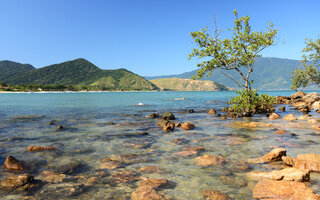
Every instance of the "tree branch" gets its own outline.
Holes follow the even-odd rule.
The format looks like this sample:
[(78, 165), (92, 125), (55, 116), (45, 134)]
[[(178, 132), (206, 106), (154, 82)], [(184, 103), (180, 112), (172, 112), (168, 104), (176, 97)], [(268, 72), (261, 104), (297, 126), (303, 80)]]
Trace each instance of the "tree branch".
[(228, 78), (232, 80), (237, 84), (240, 89), (241, 87), (241, 86), (238, 81), (237, 81), (227, 74), (223, 72), (220, 72), (223, 74)]

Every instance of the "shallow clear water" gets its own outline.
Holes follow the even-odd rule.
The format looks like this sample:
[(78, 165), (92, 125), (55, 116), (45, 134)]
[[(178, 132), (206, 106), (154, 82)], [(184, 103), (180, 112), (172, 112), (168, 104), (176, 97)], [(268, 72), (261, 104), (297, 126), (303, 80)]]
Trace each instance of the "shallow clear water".
[[(84, 184), (83, 189), (72, 197), (57, 193), (49, 193), (43, 189), (47, 186), (62, 183), (47, 183), (36, 189), (27, 191), (16, 191), (0, 190), (0, 199), (18, 199), (27, 196), (39, 199), (107, 199), (130, 199), (130, 195), (139, 186), (139, 181), (115, 184), (112, 174), (121, 171), (135, 170), (138, 177), (164, 178), (174, 182), (173, 186), (160, 192), (176, 199), (202, 199), (201, 194), (204, 189), (219, 190), (236, 199), (251, 199), (254, 182), (246, 179), (246, 172), (251, 171), (269, 171), (282, 168), (281, 164), (273, 164), (251, 165), (247, 171), (233, 170), (239, 161), (245, 161), (249, 158), (258, 157), (263, 155), (276, 147), (286, 147), (288, 155), (293, 156), (304, 153), (319, 153), (320, 134), (312, 134), (311, 124), (307, 126), (298, 121), (290, 123), (280, 119), (271, 122), (265, 115), (257, 115), (251, 119), (231, 119), (225, 120), (207, 114), (207, 110), (211, 108), (218, 110), (228, 105), (224, 103), (236, 94), (232, 92), (106, 92), (102, 93), (64, 93), (0, 94), (0, 164), (8, 155), (12, 155), (27, 166), (27, 171), (40, 180), (42, 171), (52, 171), (56, 173), (65, 173), (70, 177), (62, 181), (71, 184)], [(188, 132), (178, 128), (173, 132), (165, 133), (157, 126), (157, 119), (146, 118), (152, 112), (162, 113), (167, 111), (173, 112), (177, 118), (174, 122), (193, 122), (197, 128)], [(124, 154), (138, 154), (137, 158), (117, 169), (101, 169), (101, 159)], [(196, 166), (194, 157), (207, 154), (222, 156), (230, 161), (222, 166), (206, 167)], [(234, 122), (249, 120), (259, 121), (267, 123), (273, 123), (274, 127), (251, 129), (238, 126)], [(175, 154), (190, 146), (204, 147), (205, 151), (191, 157), (180, 157)], [(27, 147), (31, 145), (56, 147), (56, 151), (28, 152)], [(157, 166), (162, 169), (163, 173), (153, 173), (149, 174), (139, 171), (142, 166)], [(280, 136), (273, 134), (275, 127), (285, 129), (298, 135), (296, 136)], [(312, 187), (316, 192), (320, 192), (320, 176), (312, 173)], [(0, 179), (20, 173), (14, 172), (7, 172), (4, 168), (0, 168)], [(265, 92), (275, 96), (279, 95), (290, 96), (293, 91)], [(298, 116), (302, 115), (297, 111), (291, 110), (287, 106), (287, 112), (280, 114), (285, 115), (290, 112)], [(63, 171), (63, 166), (75, 165), (73, 171)], [(178, 138), (183, 139), (184, 144), (176, 144), (171, 141)], [(226, 176), (231, 177), (237, 181), (227, 182), (222, 179)], [(38, 117), (20, 119), (18, 116), (39, 115)], [(56, 130), (57, 125), (64, 125), (64, 130)], [(88, 184), (89, 177), (96, 180), (92, 183)], [(314, 111), (310, 113), (315, 117), (320, 117)], [(185, 112), (193, 108), (195, 113)], [(48, 125), (53, 120), (56, 125)], [(114, 122), (113, 125), (103, 123)], [(143, 136), (139, 133), (149, 133)]]

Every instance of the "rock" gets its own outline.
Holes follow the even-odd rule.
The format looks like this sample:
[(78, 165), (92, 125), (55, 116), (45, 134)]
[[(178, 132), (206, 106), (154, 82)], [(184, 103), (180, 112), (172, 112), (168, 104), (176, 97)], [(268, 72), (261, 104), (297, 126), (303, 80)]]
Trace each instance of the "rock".
[(131, 200), (163, 200), (164, 198), (165, 197), (157, 192), (157, 191), (150, 187), (139, 187), (138, 189), (134, 191), (131, 195)]
[(84, 189), (84, 185), (83, 184), (69, 183), (61, 183), (57, 184), (48, 184), (44, 186), (40, 192), (40, 195), (42, 196), (46, 196), (55, 197), (56, 199), (60, 199), (56, 197), (70, 197), (79, 195), (79, 194), (83, 193)]
[(120, 168), (125, 166), (119, 161), (115, 161), (110, 159), (111, 160), (109, 160), (104, 159), (100, 161), (103, 162), (100, 165), (100, 169), (115, 169)]
[(111, 176), (113, 180), (113, 182), (117, 184), (122, 183), (130, 183), (140, 180), (140, 178), (139, 178), (137, 173), (136, 172), (132, 170), (127, 170), (129, 171), (120, 171), (113, 174)]
[(270, 172), (251, 172), (247, 173), (247, 177), (255, 179), (263, 179), (261, 178), (276, 180), (295, 181), (302, 182), (306, 182), (310, 180), (310, 172), (309, 170), (305, 170), (294, 168), (290, 167), (292, 168), (286, 168), (282, 170), (277, 170)]
[(185, 130), (191, 130), (195, 128), (195, 125), (193, 123), (187, 122), (185, 124), (184, 122), (181, 126), (181, 128), (183, 128)]
[(279, 115), (276, 113), (272, 113), (269, 117), (269, 119), (273, 120), (280, 119), (280, 115)]
[(214, 109), (210, 109), (208, 113), (210, 115), (215, 115), (216, 114), (216, 110)]
[(7, 170), (14, 170), (23, 171), (25, 169), (23, 165), (16, 159), (12, 156), (8, 156), (5, 161), (4, 163), (4, 167), (5, 166)]
[(301, 120), (308, 120), (309, 118), (309, 117), (305, 115), (303, 116), (299, 116), (298, 119)]
[(249, 168), (249, 166), (247, 162), (245, 161), (233, 161), (231, 164), (230, 170), (233, 172), (244, 172), (248, 170)]
[(169, 112), (165, 112), (167, 113), (162, 114), (161, 118), (165, 120), (175, 120), (175, 115), (174, 117), (173, 113)]
[(293, 114), (290, 114), (286, 116), (282, 119), (289, 121), (292, 121), (297, 120), (296, 116), (295, 118)]
[(26, 149), (29, 151), (38, 151), (49, 150), (53, 150), (56, 148), (52, 147), (48, 147), (34, 146), (30, 146)]
[(239, 126), (247, 128), (261, 128), (268, 127), (272, 127), (272, 124), (270, 123), (258, 122), (253, 121), (251, 122), (235, 122), (233, 123), (237, 126)]
[(183, 157), (187, 157), (191, 156), (196, 155), (201, 151), (206, 150), (202, 147), (187, 147), (182, 150), (184, 151), (180, 151), (173, 154), (175, 156)]
[(221, 114), (217, 114), (214, 116), (218, 117), (221, 117)]
[(313, 108), (318, 109), (320, 108), (320, 101), (315, 101), (312, 105)]
[(275, 98), (275, 102), (278, 104), (290, 104), (291, 97), (290, 99), (290, 97), (282, 96), (276, 96)]
[(63, 182), (67, 179), (67, 175), (65, 174), (59, 174), (52, 171), (44, 171), (40, 173), (39, 178), (41, 180), (45, 182), (52, 183), (59, 183)]
[(177, 138), (173, 140), (172, 139), (171, 143), (179, 145), (185, 144), (189, 143), (189, 140), (182, 138)]
[(58, 130), (62, 130), (64, 127), (61, 125), (59, 125), (55, 128)]
[(231, 199), (228, 195), (216, 190), (204, 190), (202, 193), (203, 198), (207, 200), (231, 200)]
[(195, 112), (194, 109), (190, 109), (186, 112), (190, 113), (194, 113)]
[(221, 118), (222, 120), (226, 120), (228, 118), (226, 116), (222, 116)]
[(255, 158), (251, 159), (248, 160), (249, 163), (262, 163), (276, 161), (282, 160), (281, 159), (282, 156), (286, 156), (286, 149), (282, 148), (277, 148), (275, 149), (274, 149), (270, 152), (259, 158)]
[(175, 124), (175, 127), (181, 127), (181, 123), (179, 122)]
[(297, 92), (291, 95), (290, 98), (293, 99), (297, 99), (302, 98), (306, 96), (306, 93), (301, 91)]
[(281, 158), (284, 163), (285, 164), (289, 166), (294, 166), (295, 162), (295, 159), (293, 157), (289, 156), (282, 156), (282, 158)]
[(159, 116), (159, 114), (157, 113), (152, 113), (148, 116), (153, 119), (155, 118), (158, 118)]
[(296, 160), (295, 158), (295, 163), (294, 167), (301, 169), (306, 169), (315, 172), (320, 172), (320, 155), (312, 153), (313, 154), (303, 154), (297, 155)]
[(279, 106), (279, 111), (285, 112), (286, 111), (286, 107), (285, 106), (281, 106), (280, 108)]
[(293, 181), (278, 181), (266, 179), (262, 179), (257, 183), (253, 189), (253, 198), (256, 199), (276, 199), (307, 200), (305, 199), (312, 200), (319, 200), (319, 196), (315, 194), (314, 193), (312, 189), (305, 183)]
[(147, 178), (147, 179), (142, 181), (141, 183), (140, 181), (140, 187), (150, 187), (154, 189), (162, 188), (167, 187), (170, 185), (169, 181), (165, 179), (155, 179)]
[(33, 182), (34, 181), (34, 177), (29, 175), (30, 174), (24, 174), (16, 177), (9, 177), (1, 181), (0, 186), (4, 188), (10, 189), (17, 188), (24, 186)]
[(196, 165), (205, 166), (217, 165), (221, 165), (225, 163), (226, 161), (227, 163), (227, 160), (220, 156), (216, 156), (204, 155), (205, 156), (200, 156), (195, 158)]
[(164, 172), (162, 169), (157, 166), (146, 166), (142, 167), (138, 170), (143, 173), (150, 174), (154, 173), (156, 174), (160, 174)]
[(78, 161), (69, 161), (67, 162), (61, 163), (60, 165), (56, 166), (54, 166), (55, 170), (55, 172), (65, 174), (71, 174), (79, 172), (85, 165), (82, 162)]
[(162, 128), (163, 131), (165, 132), (169, 132), (174, 130), (174, 125), (173, 127), (174, 123), (173, 125), (167, 125)]
[(221, 182), (226, 185), (232, 185), (237, 186), (244, 187), (248, 185), (248, 182), (243, 178), (239, 177), (235, 177), (235, 178), (231, 176), (219, 176), (219, 178), (220, 182)]
[(273, 133), (276, 134), (283, 134), (287, 133), (287, 131), (283, 129), (281, 129)]

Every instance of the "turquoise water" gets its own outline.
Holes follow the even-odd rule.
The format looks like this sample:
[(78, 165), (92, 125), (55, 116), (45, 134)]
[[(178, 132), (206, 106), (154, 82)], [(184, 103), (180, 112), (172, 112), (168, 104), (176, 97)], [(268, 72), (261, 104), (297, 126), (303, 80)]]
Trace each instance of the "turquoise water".
[[(7, 199), (22, 199), (26, 196), (37, 199), (105, 199), (130, 199), (131, 193), (139, 186), (139, 181), (130, 181), (126, 183), (114, 183), (114, 173), (132, 170), (136, 172), (136, 177), (164, 178), (172, 181), (174, 186), (160, 191), (167, 196), (177, 199), (202, 199), (201, 194), (204, 189), (221, 190), (236, 199), (252, 199), (252, 187), (256, 183), (246, 179), (246, 172), (259, 170), (268, 171), (274, 169), (281, 168), (281, 164), (250, 165), (249, 169), (242, 171), (233, 170), (235, 166), (249, 158), (261, 156), (275, 147), (286, 147), (289, 156), (294, 156), (303, 153), (319, 153), (320, 137), (311, 129), (311, 125), (301, 121), (291, 123), (281, 120), (270, 121), (265, 115), (257, 115), (251, 119), (233, 119), (223, 120), (217, 117), (208, 115), (207, 110), (211, 108), (218, 110), (227, 106), (226, 102), (236, 92), (109, 92), (93, 93), (23, 93), (17, 94), (7, 93), (0, 94), (0, 160), (1, 164), (8, 155), (12, 155), (27, 166), (27, 172), (33, 175), (38, 180), (42, 180), (41, 187), (24, 191), (16, 191), (0, 190), (0, 198)], [(187, 131), (177, 128), (174, 132), (164, 133), (157, 125), (157, 119), (151, 119), (147, 117), (151, 112), (162, 113), (168, 111), (173, 112), (177, 118), (174, 122), (193, 122), (196, 126), (195, 130)], [(125, 154), (136, 154), (137, 158), (122, 164), (121, 168), (111, 169), (102, 169), (100, 160), (107, 157), (118, 157)], [(195, 157), (207, 154), (221, 156), (229, 160), (224, 166), (203, 167), (195, 165)], [(248, 120), (272, 123), (273, 127), (250, 129), (239, 126), (233, 123)], [(48, 188), (60, 186), (67, 183), (75, 187), (81, 186), (81, 190), (71, 196), (59, 191), (52, 192)], [(190, 146), (205, 147), (204, 151), (189, 157), (180, 157), (175, 154)], [(66, 174), (67, 178), (61, 181), (51, 182), (46, 180), (43, 175), (44, 170), (57, 174)], [(26, 150), (29, 145), (46, 146), (56, 147), (56, 151), (30, 152)], [(163, 173), (146, 173), (138, 170), (142, 167), (152, 165), (162, 169)], [(278, 136), (273, 133), (275, 128), (284, 128), (288, 131), (293, 132), (298, 136)], [(318, 174), (313, 174), (312, 188), (319, 192), (319, 178)], [(8, 172), (2, 167), (0, 173), (0, 180), (18, 173)], [(283, 91), (271, 92), (266, 94), (288, 96), (294, 91)], [(288, 109), (281, 116), (292, 113), (298, 117), (302, 115), (297, 111)], [(173, 139), (183, 139), (182, 144), (174, 144)], [(233, 181), (222, 181), (225, 176), (231, 177)], [(56, 130), (57, 125), (64, 125), (64, 130)], [(62, 170), (69, 167), (73, 166), (72, 170)], [(314, 110), (311, 115), (318, 117)], [(93, 183), (87, 181), (90, 178), (94, 179)], [(194, 108), (194, 113), (186, 112)], [(28, 118), (20, 116), (34, 116)], [(53, 121), (55, 125), (49, 125)]]

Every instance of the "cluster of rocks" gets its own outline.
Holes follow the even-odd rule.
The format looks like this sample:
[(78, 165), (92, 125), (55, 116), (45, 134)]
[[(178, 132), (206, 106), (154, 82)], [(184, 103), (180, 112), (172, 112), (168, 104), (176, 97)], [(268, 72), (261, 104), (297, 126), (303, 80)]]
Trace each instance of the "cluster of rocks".
[(173, 121), (176, 119), (173, 113), (169, 112), (166, 112), (160, 116), (156, 113), (151, 113), (149, 117), (152, 118), (156, 118), (160, 117), (160, 119), (157, 124), (158, 124), (159, 128), (160, 126), (164, 132), (169, 132), (174, 130), (175, 128), (180, 127), (185, 130), (191, 130), (195, 128), (196, 127), (193, 123), (189, 122), (186, 122), (181, 124), (180, 122), (174, 123)]
[(286, 156), (286, 149), (282, 148), (277, 148), (268, 153), (261, 157), (247, 160), (250, 163), (265, 163), (279, 161), (288, 166), (281, 170), (276, 170), (269, 172), (251, 172), (247, 173), (247, 177), (250, 179), (258, 180), (258, 183), (254, 186), (253, 191), (253, 198), (258, 199), (302, 199), (319, 200), (320, 196), (314, 193), (314, 191), (310, 188), (308, 183), (310, 180), (310, 172), (320, 172), (320, 155), (316, 154), (308, 154), (298, 155), (296, 159)]

